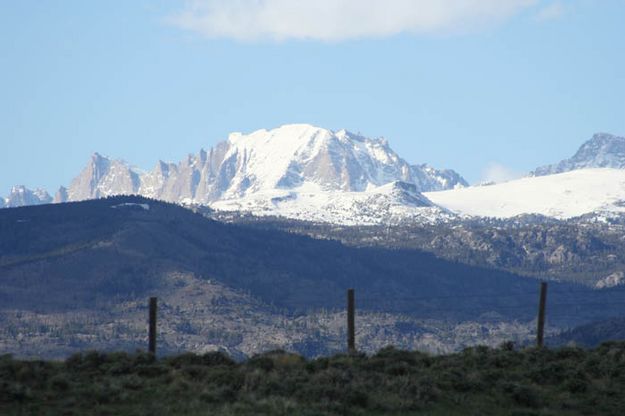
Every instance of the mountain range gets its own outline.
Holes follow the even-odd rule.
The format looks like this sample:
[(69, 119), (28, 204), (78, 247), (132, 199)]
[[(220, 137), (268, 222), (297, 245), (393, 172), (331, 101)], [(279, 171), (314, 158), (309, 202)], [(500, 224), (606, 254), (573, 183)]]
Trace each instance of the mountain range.
[(52, 198), (46, 191), (14, 187), (0, 215), (0, 351), (23, 355), (60, 357), (85, 348), (134, 350), (145, 339), (145, 297), (158, 295), (164, 319), (160, 323), (164, 351), (225, 349), (237, 357), (275, 348), (287, 348), (310, 356), (343, 350), (344, 294), (349, 286), (357, 289), (360, 326), (357, 337), (364, 350), (372, 351), (388, 344), (437, 352), (456, 350), (479, 342), (494, 345), (506, 340), (531, 343), (535, 322), (537, 278), (549, 279), (549, 327), (553, 336), (559, 330), (623, 315), (624, 219), (619, 216), (625, 199), (625, 166), (619, 166), (621, 137), (594, 135), (572, 159), (518, 180), (487, 186), (469, 186), (458, 173), (405, 162), (381, 139), (369, 139), (344, 131), (334, 132), (306, 125), (293, 125), (246, 135), (232, 134), (227, 141), (176, 164), (159, 162), (153, 171), (143, 173), (124, 162), (94, 154), (84, 171)]
[(537, 168), (522, 179), (486, 186), (470, 186), (456, 171), (435, 169), (425, 164), (412, 165), (395, 153), (385, 139), (371, 139), (344, 130), (333, 131), (305, 124), (293, 124), (270, 130), (259, 130), (249, 134), (234, 133), (208, 151), (202, 150), (177, 163), (159, 161), (152, 171), (142, 172), (123, 161), (111, 159), (95, 153), (85, 168), (67, 187), (61, 187), (52, 199), (44, 190), (31, 191), (22, 186), (15, 186), (4, 200), (5, 207), (78, 201), (122, 194), (134, 194), (175, 203), (208, 206), (218, 211), (248, 213), (258, 216), (279, 216), (293, 219), (349, 225), (390, 224), (406, 221), (431, 224), (472, 217), (510, 218), (528, 213), (563, 219), (593, 214), (600, 216), (620, 215), (625, 209), (625, 138), (603, 133), (596, 134), (581, 146), (574, 156), (553, 165)]
[[(208, 205), (230, 210), (277, 211), (301, 212), (306, 216), (302, 206), (314, 206), (317, 214), (336, 212), (328, 219), (333, 220), (348, 211), (345, 217), (366, 207), (375, 212), (376, 205), (383, 208), (377, 212), (387, 212), (395, 207), (400, 211), (410, 212), (434, 206), (420, 192), (448, 189), (467, 186), (467, 182), (456, 172), (449, 170), (438, 170), (426, 165), (411, 165), (395, 153), (385, 139), (371, 139), (343, 130), (336, 132), (304, 124), (283, 126), (269, 131), (259, 130), (248, 135), (233, 133), (224, 141), (207, 151), (203, 150), (178, 163), (158, 162), (152, 171), (141, 173), (122, 161), (109, 159), (95, 152), (86, 168), (66, 187), (61, 187), (54, 197), (54, 202), (71, 202), (122, 194), (137, 194), (170, 202)], [(51, 202), (46, 198), (25, 200), (22, 205)], [(17, 200), (12, 193), (7, 200)], [(366, 214), (360, 213), (359, 217), (366, 220)], [(9, 206), (18, 206), (18, 202), (12, 202)]]
[[(0, 211), (0, 352), (29, 356), (62, 357), (83, 349), (134, 350), (145, 346), (146, 299), (150, 296), (159, 297), (159, 352), (225, 350), (238, 357), (277, 348), (284, 348), (310, 356), (344, 351), (345, 293), (348, 287), (356, 289), (357, 317), (357, 340), (360, 351), (373, 352), (387, 345), (438, 352), (452, 351), (477, 343), (495, 346), (505, 341), (532, 342), (539, 281), (493, 268), (476, 267), (411, 248), (357, 247), (326, 239), (315, 239), (290, 232), (214, 221), (181, 206), (137, 196), (117, 196), (79, 202), (24, 207)], [(596, 289), (568, 282), (549, 283), (549, 332), (624, 314), (623, 288)]]
[(48, 193), (48, 192), (42, 189), (31, 190), (22, 185), (13, 186), (8, 197), (4, 198), (0, 198), (0, 207), (4, 207), (9, 208), (33, 205), (45, 204), (53, 202), (53, 198)]

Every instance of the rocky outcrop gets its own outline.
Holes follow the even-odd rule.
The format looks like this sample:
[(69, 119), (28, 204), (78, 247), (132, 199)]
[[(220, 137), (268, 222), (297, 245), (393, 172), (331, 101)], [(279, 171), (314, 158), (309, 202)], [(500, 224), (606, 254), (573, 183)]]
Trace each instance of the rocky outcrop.
[(621, 169), (625, 168), (625, 137), (621, 137), (606, 133), (597, 133), (580, 147), (573, 157), (563, 160), (556, 164), (540, 167), (529, 174), (532, 176), (542, 176), (566, 172), (574, 170), (589, 168), (612, 168)]
[(12, 187), (10, 194), (4, 200), (4, 207), (8, 208), (25, 206), (30, 205), (38, 205), (52, 202), (52, 198), (45, 190), (39, 189), (31, 190), (22, 185)]

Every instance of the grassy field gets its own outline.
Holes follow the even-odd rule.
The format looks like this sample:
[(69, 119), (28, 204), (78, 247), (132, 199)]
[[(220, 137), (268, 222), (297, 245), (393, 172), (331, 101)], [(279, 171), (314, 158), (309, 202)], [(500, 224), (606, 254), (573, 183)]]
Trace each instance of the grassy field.
[(387, 348), (372, 356), (344, 355), (307, 360), (297, 355), (276, 351), (256, 356), (238, 364), (222, 353), (190, 354), (156, 359), (145, 353), (130, 354), (89, 352), (72, 356), (63, 362), (15, 360), (10, 356), (0, 356), (0, 415), (332, 415), (625, 415), (625, 342), (610, 342), (592, 350), (575, 348), (514, 350), (509, 343), (495, 350), (482, 347), (470, 348), (456, 354), (439, 356)]

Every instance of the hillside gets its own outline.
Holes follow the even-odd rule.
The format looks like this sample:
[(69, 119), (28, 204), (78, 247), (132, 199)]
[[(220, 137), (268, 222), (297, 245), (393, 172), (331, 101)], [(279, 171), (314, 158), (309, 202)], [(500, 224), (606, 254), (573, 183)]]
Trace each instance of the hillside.
[(469, 219), (459, 222), (429, 224), (406, 221), (396, 225), (345, 226), (297, 221), (274, 217), (260, 218), (242, 215), (231, 215), (199, 208), (194, 208), (208, 216), (259, 228), (278, 229), (319, 238), (333, 239), (355, 247), (376, 247), (398, 249), (415, 249), (430, 252), (444, 259), (487, 268), (494, 268), (523, 275), (577, 282), (593, 287), (622, 286), (625, 282), (623, 271), (625, 267), (625, 241), (622, 237), (625, 230), (621, 217), (596, 218), (592, 217), (557, 220), (539, 216), (525, 216), (507, 220), (497, 219)]
[[(94, 296), (111, 297), (132, 293), (145, 294), (158, 285), (163, 271), (190, 272), (208, 279), (214, 279), (233, 288), (251, 292), (264, 301), (286, 308), (342, 307), (345, 288), (354, 287), (366, 297), (425, 296), (447, 295), (458, 287), (479, 288), (486, 294), (523, 293), (535, 289), (535, 282), (509, 274), (468, 267), (438, 259), (432, 255), (414, 250), (362, 249), (346, 247), (335, 241), (319, 240), (272, 230), (260, 230), (212, 221), (179, 206), (135, 197), (117, 197), (69, 204), (28, 207), (0, 211), (0, 264), (3, 269), (3, 285), (13, 285), (12, 303), (17, 306), (27, 304), (44, 293), (49, 295), (39, 301), (39, 309), (50, 310), (68, 305), (85, 306)], [(75, 293), (87, 292), (93, 295), (72, 300), (67, 286)], [(476, 305), (468, 302), (454, 303), (458, 308)], [(424, 312), (441, 305), (424, 304)], [(492, 305), (485, 305), (479, 314)]]
[(551, 345), (577, 345), (583, 347), (596, 347), (607, 339), (625, 339), (625, 318), (622, 317), (588, 323), (563, 332), (547, 340), (547, 343)]
[[(337, 241), (316, 239), (282, 231), (216, 222), (178, 206), (139, 197), (117, 197), (83, 202), (0, 210), (0, 298), (2, 302), (3, 340), (1, 350), (33, 355), (49, 352), (58, 356), (89, 347), (133, 350), (145, 338), (145, 303), (148, 296), (157, 295), (162, 300), (164, 349), (170, 351), (189, 350), (200, 351), (223, 348), (235, 354), (248, 354), (282, 346), (309, 355), (341, 351), (344, 339), (344, 300), (347, 287), (356, 289), (358, 312), (363, 325), (359, 327), (358, 340), (365, 350), (372, 351), (391, 342), (404, 347), (443, 352), (479, 342), (494, 344), (507, 339), (531, 340), (536, 309), (538, 281), (516, 275), (445, 260), (419, 250), (345, 246)], [(550, 286), (550, 330), (621, 315), (625, 309), (619, 288), (598, 291), (571, 284), (552, 282)]]

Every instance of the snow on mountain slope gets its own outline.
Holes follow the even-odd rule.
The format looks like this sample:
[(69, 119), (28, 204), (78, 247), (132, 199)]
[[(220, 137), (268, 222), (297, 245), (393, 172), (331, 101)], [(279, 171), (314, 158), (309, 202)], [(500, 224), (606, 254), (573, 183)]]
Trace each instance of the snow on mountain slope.
[(247, 212), (259, 216), (276, 216), (309, 221), (349, 225), (394, 224), (406, 220), (427, 224), (432, 224), (449, 220), (456, 216), (436, 206), (416, 190), (416, 185), (403, 182), (395, 182), (362, 192), (329, 192), (321, 190), (316, 184), (306, 184), (293, 190), (283, 190), (275, 189), (257, 192), (242, 198), (220, 200), (210, 205), (215, 210)]
[(461, 189), (437, 192), (430, 192), (423, 194), (433, 202), (454, 212), (463, 215), (508, 218), (523, 214), (539, 214), (562, 219), (574, 217), (593, 212), (625, 212), (625, 170), (619, 169), (602, 168), (600, 169), (584, 169), (546, 176), (528, 177), (499, 184), (486, 186), (477, 186)]
[[(227, 139), (207, 151), (203, 150), (177, 163), (159, 162), (152, 171), (141, 173), (122, 161), (110, 159), (95, 153), (88, 164), (67, 188), (61, 187), (54, 197), (54, 202), (76, 201), (122, 194), (134, 194), (177, 203), (206, 205), (218, 210), (247, 212), (257, 215), (271, 215), (344, 224), (395, 223), (401, 219), (431, 223), (450, 220), (457, 214), (505, 218), (526, 214), (538, 214), (558, 218), (568, 218), (587, 214), (616, 215), (625, 211), (625, 138), (599, 132), (582, 145), (573, 157), (556, 164), (536, 169), (529, 177), (496, 185), (466, 188), (467, 182), (453, 170), (438, 170), (426, 165), (411, 165), (393, 151), (386, 140), (367, 138), (344, 130), (333, 131), (306, 124), (291, 124), (268, 130), (258, 130), (249, 134), (233, 133)], [(36, 204), (52, 200), (47, 193), (16, 187), (8, 198), (0, 199), (0, 207)]]
[(344, 130), (333, 131), (306, 124), (290, 124), (271, 130), (259, 130), (249, 134), (231, 133), (227, 140), (206, 151), (202, 150), (178, 163), (158, 162), (153, 171), (141, 173), (123, 161), (113, 160), (96, 153), (80, 174), (73, 180), (68, 188), (61, 187), (54, 197), (55, 202), (77, 201), (121, 194), (137, 194), (176, 203), (209, 205), (217, 209), (231, 210), (236, 209), (263, 215), (280, 215), (310, 220), (346, 223), (368, 223), (391, 220), (402, 215), (410, 218), (424, 214), (428, 222), (434, 212), (444, 212), (431, 204), (420, 192), (455, 188), (469, 185), (460, 175), (451, 170), (438, 170), (426, 165), (411, 165), (395, 153), (385, 139), (370, 139)]
[(457, 188), (469, 185), (460, 175), (451, 170), (437, 170), (427, 165), (411, 165), (397, 155), (384, 139), (369, 139), (345, 130), (333, 131), (306, 124), (291, 124), (268, 130), (259, 130), (250, 134), (232, 133), (227, 140), (206, 151), (202, 150), (178, 163), (159, 162), (151, 172), (140, 173), (122, 161), (109, 159), (95, 152), (88, 164), (66, 189), (62, 187), (55, 196), (55, 202), (76, 201), (119, 194), (136, 194), (172, 202), (204, 204), (208, 205), (219, 201), (243, 198), (255, 200), (276, 190), (294, 190), (305, 186), (314, 187), (320, 192), (363, 192), (398, 181), (414, 184), (418, 192)]
[(51, 203), (53, 199), (45, 190), (39, 189), (31, 190), (22, 185), (13, 186), (7, 198), (0, 198), (0, 208), (4, 207), (8, 208), (25, 206), (30, 205), (37, 205)]
[[(248, 135), (237, 133), (230, 134), (226, 146), (227, 150), (219, 167), (215, 167), (222, 182), (220, 200), (242, 197), (256, 192), (277, 189), (293, 189), (308, 184), (316, 184), (321, 191), (361, 192), (396, 181), (401, 181), (415, 184), (419, 190), (438, 190), (450, 187), (467, 185), (459, 175), (455, 179), (447, 174), (443, 177), (435, 170), (426, 166), (411, 166), (397, 155), (384, 139), (370, 139), (342, 130), (336, 132), (305, 124), (292, 124), (269, 130), (259, 130)], [(203, 195), (196, 195), (197, 200)]]

